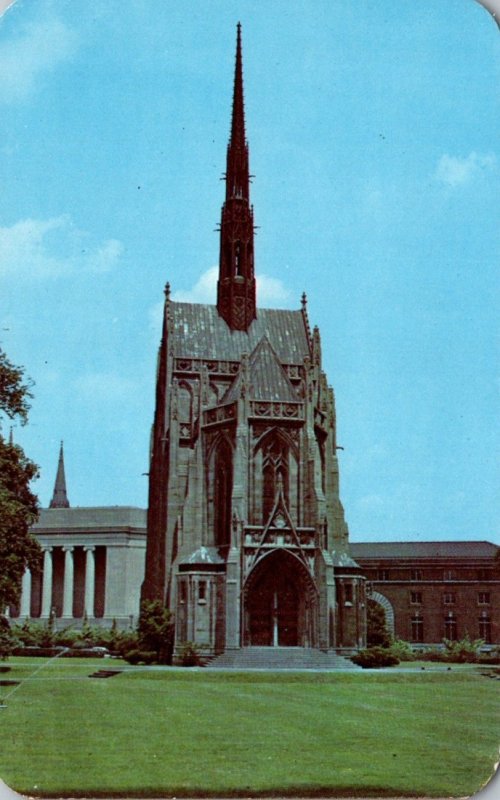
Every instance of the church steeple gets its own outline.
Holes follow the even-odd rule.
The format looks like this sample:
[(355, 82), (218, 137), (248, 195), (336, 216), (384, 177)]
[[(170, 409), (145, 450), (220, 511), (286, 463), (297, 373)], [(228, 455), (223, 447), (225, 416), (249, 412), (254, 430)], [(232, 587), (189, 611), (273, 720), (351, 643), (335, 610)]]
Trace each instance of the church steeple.
[(220, 254), (217, 305), (218, 312), (232, 330), (246, 330), (256, 316), (256, 291), (254, 271), (253, 222), (253, 211), (249, 201), (249, 155), (245, 132), (241, 33), (241, 26), (238, 22), (231, 132), (227, 153), (226, 182), (226, 194), (222, 210), (220, 234)]
[(56, 479), (52, 499), (49, 506), (50, 509), (59, 508), (69, 508), (70, 504), (67, 495), (65, 473), (64, 463), (63, 442), (61, 441)]

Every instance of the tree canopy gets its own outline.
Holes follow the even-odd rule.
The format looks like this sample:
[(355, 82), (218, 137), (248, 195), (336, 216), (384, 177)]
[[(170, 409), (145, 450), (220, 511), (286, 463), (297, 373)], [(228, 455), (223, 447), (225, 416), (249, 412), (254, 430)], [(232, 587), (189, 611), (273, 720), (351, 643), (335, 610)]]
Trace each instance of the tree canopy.
[(38, 476), (38, 467), (25, 454), (22, 448), (6, 438), (1, 423), (5, 423), (6, 419), (17, 420), (23, 425), (27, 422), (28, 417), (31, 382), (25, 380), (23, 368), (13, 365), (8, 359), (4, 351), (0, 349), (0, 615), (7, 605), (17, 605), (20, 597), (22, 577), (26, 568), (35, 569), (39, 566), (41, 554), (40, 546), (28, 530), (38, 517), (38, 501), (30, 486), (32, 480)]

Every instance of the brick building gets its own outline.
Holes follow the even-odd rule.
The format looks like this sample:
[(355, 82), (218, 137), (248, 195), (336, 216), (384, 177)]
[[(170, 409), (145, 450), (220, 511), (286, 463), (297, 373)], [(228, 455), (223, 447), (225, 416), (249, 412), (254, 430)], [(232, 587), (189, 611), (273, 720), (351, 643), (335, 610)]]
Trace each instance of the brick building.
[(390, 631), (397, 637), (413, 644), (438, 644), (444, 639), (457, 640), (468, 634), (472, 639), (481, 638), (488, 644), (500, 644), (500, 547), (486, 541), (431, 541), (427, 542), (393, 542), (351, 543), (351, 552), (366, 576), (371, 597), (383, 606)]

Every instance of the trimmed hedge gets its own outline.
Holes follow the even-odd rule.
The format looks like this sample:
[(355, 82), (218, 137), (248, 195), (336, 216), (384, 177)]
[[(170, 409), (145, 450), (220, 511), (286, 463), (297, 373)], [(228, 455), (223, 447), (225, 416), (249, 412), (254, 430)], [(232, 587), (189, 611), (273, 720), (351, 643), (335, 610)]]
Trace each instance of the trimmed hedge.
[(351, 657), (352, 662), (363, 668), (377, 668), (395, 666), (400, 663), (399, 660), (389, 649), (381, 647), (371, 647), (361, 651)]

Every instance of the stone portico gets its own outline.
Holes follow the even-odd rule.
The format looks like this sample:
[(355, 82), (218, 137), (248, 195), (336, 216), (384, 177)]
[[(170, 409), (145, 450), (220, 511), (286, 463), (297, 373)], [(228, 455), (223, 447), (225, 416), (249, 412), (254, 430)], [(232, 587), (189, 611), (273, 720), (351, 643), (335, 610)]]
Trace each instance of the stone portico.
[(114, 620), (119, 627), (135, 626), (139, 611), (140, 587), (144, 572), (145, 548), (146, 544), (145, 511), (138, 507), (118, 507), (52, 508), (41, 510), (39, 521), (31, 529), (43, 549), (43, 565), (41, 571), (33, 574), (28, 570), (23, 576), (21, 600), (18, 608), (10, 609), (10, 616), (18, 619), (46, 620), (53, 615), (56, 626), (81, 625), (85, 617), (90, 623), (110, 627)]

